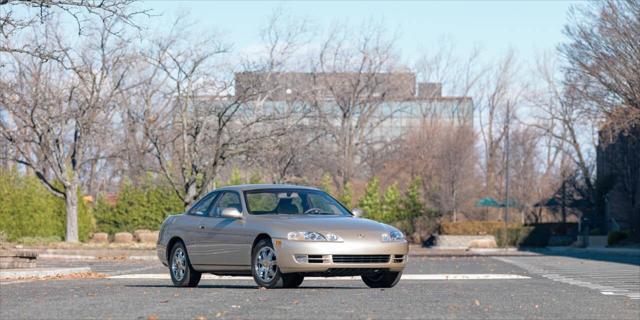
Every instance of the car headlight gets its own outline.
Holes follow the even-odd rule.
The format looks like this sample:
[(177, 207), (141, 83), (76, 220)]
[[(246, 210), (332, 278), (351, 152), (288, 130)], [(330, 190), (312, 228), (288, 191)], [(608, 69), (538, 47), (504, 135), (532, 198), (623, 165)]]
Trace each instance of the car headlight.
[(392, 232), (382, 234), (381, 239), (383, 242), (402, 241), (405, 239), (404, 235), (402, 232), (398, 231), (390, 231)]
[(341, 242), (344, 240), (341, 237), (333, 233), (327, 233), (325, 237), (328, 241), (334, 241)]
[(288, 240), (304, 241), (333, 241), (331, 242), (340, 241), (344, 241), (341, 237), (337, 235), (332, 233), (328, 233), (325, 235), (317, 232), (307, 231), (300, 232), (290, 232), (286, 235)]

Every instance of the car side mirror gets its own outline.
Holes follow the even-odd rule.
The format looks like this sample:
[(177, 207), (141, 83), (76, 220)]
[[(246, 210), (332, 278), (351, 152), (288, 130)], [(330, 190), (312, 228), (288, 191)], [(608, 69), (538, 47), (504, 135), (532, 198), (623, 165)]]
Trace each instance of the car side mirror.
[(362, 217), (364, 212), (363, 211), (363, 210), (359, 208), (355, 208), (351, 210), (352, 214), (356, 217)]
[(233, 207), (223, 208), (221, 215), (224, 218), (242, 219), (242, 213), (236, 208)]

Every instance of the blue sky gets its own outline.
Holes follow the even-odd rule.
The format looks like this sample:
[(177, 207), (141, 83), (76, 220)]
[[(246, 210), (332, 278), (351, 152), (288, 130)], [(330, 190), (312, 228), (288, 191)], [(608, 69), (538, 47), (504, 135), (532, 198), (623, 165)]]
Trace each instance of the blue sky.
[(161, 28), (174, 19), (177, 13), (189, 12), (195, 23), (195, 28), (203, 30), (214, 30), (224, 35), (226, 41), (234, 44), (235, 49), (249, 48), (260, 44), (259, 31), (273, 12), (280, 8), (293, 17), (305, 18), (321, 28), (326, 28), (334, 22), (347, 22), (356, 26), (367, 20), (383, 21), (389, 31), (399, 33), (398, 45), (405, 61), (412, 61), (422, 50), (432, 48), (445, 36), (456, 43), (456, 50), (463, 54), (480, 45), (486, 57), (498, 56), (510, 48), (514, 49), (522, 62), (533, 61), (536, 52), (553, 51), (564, 39), (561, 31), (567, 19), (570, 6), (579, 3), (575, 1), (297, 1), (293, 2), (273, 1), (143, 1), (142, 6), (152, 9), (161, 16), (151, 23), (152, 28)]

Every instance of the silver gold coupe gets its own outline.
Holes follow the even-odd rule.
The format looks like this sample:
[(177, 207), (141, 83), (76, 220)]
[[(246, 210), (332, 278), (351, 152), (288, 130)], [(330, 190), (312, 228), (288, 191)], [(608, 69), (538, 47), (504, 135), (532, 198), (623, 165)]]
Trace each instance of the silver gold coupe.
[(397, 284), (407, 261), (408, 244), (402, 232), (388, 225), (360, 217), (359, 210), (350, 211), (328, 194), (316, 188), (288, 185), (241, 185), (220, 188), (205, 195), (182, 214), (170, 216), (163, 222), (157, 246), (157, 254), (162, 263), (169, 268), (171, 279), (175, 286), (186, 287), (198, 286), (202, 273), (210, 273), (218, 275), (252, 275), (258, 286), (270, 288), (289, 288), (298, 287), (306, 276), (326, 277), (341, 276), (360, 276), (366, 285), (373, 288), (388, 288)]

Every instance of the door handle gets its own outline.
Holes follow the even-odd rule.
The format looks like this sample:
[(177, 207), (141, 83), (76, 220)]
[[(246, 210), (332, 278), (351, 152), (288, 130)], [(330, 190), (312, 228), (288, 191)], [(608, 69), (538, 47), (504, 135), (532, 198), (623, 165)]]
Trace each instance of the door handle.
[(205, 229), (205, 226), (203, 225), (199, 225), (199, 229)]

